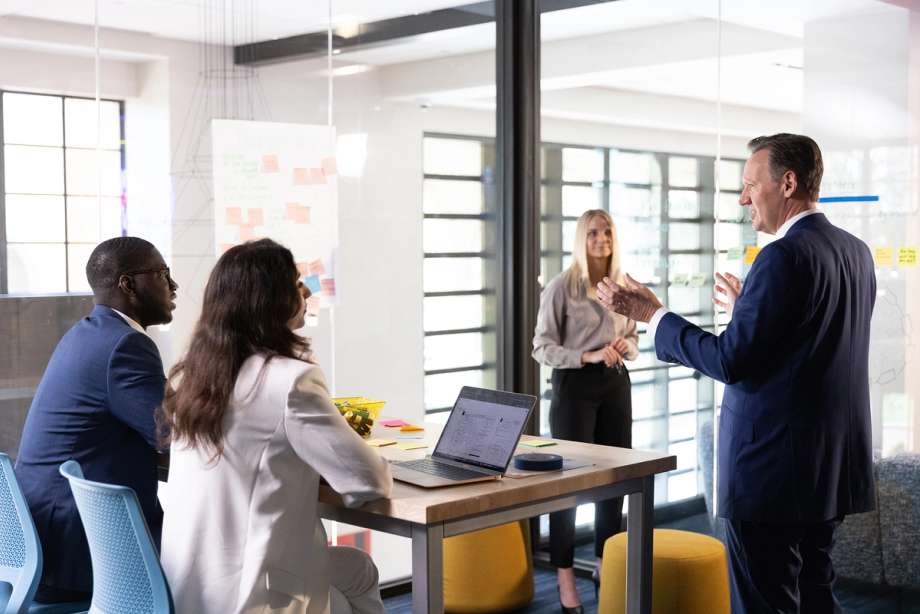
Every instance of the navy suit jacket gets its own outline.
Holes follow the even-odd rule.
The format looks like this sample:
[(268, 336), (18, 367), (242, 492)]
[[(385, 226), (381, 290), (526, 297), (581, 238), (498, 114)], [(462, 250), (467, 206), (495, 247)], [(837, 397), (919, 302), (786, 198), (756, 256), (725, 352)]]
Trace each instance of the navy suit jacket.
[(766, 246), (756, 258), (736, 303), (730, 324), (716, 337), (671, 312), (661, 319), (654, 342), (660, 360), (683, 364), (726, 384), (720, 419), (718, 459), (718, 514), (729, 519), (779, 523), (811, 523), (875, 508), (868, 369), (870, 322), (877, 291), (873, 260), (868, 248), (861, 240), (836, 227), (821, 213), (799, 219), (784, 237)]
[(163, 513), (157, 501), (156, 436), (154, 412), (164, 397), (165, 383), (162, 363), (157, 348), (150, 338), (132, 328), (111, 308), (99, 305), (66, 333), (54, 351), (40, 383), (26, 419), (15, 470), (36, 525), (44, 553), (43, 585), (59, 589), (90, 592), (92, 588), (91, 564), (85, 534), (68, 483), (57, 471), (62, 462), (73, 458), (80, 463), (87, 479), (131, 487), (136, 493), (148, 524), (158, 545)]

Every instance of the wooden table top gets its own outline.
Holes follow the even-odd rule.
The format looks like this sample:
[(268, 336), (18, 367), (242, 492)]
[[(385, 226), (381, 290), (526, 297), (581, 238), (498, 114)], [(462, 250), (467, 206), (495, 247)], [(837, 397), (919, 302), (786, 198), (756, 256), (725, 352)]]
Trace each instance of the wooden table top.
[[(519, 446), (515, 453), (540, 452), (551, 453), (590, 464), (573, 470), (547, 472), (520, 478), (505, 477), (499, 480), (473, 483), (439, 488), (423, 488), (395, 480), (391, 498), (368, 502), (360, 510), (418, 524), (427, 524), (461, 519), (481, 513), (581, 491), (665, 472), (676, 468), (676, 457), (662, 452), (629, 449), (552, 439), (557, 445), (538, 448)], [(426, 431), (414, 435), (423, 435), (424, 439), (397, 439), (411, 433), (400, 433), (398, 429), (375, 428), (372, 436), (405, 442), (426, 443), (428, 448), (408, 451), (399, 450), (394, 444), (377, 449), (387, 460), (408, 460), (422, 458), (433, 451), (442, 425), (426, 423)], [(324, 484), (320, 489), (320, 502), (342, 507), (341, 496)], [(532, 438), (524, 435), (522, 442)]]

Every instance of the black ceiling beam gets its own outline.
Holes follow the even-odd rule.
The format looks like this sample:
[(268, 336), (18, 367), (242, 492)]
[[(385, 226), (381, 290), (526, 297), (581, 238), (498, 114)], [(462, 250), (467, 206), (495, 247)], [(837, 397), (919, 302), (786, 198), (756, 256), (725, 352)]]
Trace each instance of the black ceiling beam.
[[(359, 25), (358, 31), (354, 36), (346, 37), (333, 33), (333, 49), (343, 51), (352, 51), (377, 45), (395, 40), (423, 34), (494, 22), (495, 18), (495, 2), (503, 2), (507, 0), (492, 0), (463, 5), (451, 8), (387, 19)], [(327, 31), (317, 32), (241, 45), (234, 46), (234, 62), (238, 65), (254, 65), (297, 60), (324, 56), (328, 49)], [(609, 2), (617, 0), (541, 0), (540, 13), (550, 12)]]

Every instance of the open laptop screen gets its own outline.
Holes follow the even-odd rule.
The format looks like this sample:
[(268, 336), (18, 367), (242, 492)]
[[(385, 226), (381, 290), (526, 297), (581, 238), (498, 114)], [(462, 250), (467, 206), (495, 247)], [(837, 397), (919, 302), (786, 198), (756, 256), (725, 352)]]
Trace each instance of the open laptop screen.
[(506, 470), (535, 402), (534, 396), (468, 387), (463, 386), (432, 456), (459, 461), (502, 472)]

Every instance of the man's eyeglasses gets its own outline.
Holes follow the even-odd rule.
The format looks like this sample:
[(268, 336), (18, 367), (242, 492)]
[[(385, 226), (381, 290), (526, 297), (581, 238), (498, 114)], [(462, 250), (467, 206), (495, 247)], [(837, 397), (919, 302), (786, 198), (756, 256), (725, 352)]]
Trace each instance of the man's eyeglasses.
[(135, 270), (122, 273), (123, 275), (155, 274), (161, 281), (171, 281), (170, 268), (168, 267), (157, 269), (149, 269)]

